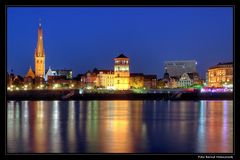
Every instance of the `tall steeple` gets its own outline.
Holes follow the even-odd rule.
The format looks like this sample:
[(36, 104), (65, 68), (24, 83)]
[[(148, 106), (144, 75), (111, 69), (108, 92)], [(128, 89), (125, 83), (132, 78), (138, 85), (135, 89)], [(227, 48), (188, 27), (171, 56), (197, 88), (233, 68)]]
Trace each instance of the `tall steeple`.
[(38, 38), (36, 50), (35, 52), (36, 56), (40, 56), (41, 57), (45, 55), (43, 47), (43, 39), (42, 28), (41, 21), (39, 21), (38, 34)]
[(34, 53), (35, 59), (35, 73), (36, 77), (40, 77), (44, 78), (45, 74), (45, 55), (43, 45), (43, 34), (42, 25), (40, 21), (39, 22), (38, 31), (38, 35), (37, 46), (35, 50), (35, 55)]

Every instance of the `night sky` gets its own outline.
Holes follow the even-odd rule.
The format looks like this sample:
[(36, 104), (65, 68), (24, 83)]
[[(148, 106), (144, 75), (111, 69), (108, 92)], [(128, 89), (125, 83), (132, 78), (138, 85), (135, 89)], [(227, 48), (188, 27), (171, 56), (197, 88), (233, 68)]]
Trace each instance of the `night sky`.
[(130, 72), (140, 72), (146, 74), (157, 74), (159, 79), (163, 77), (164, 70), (163, 66), (165, 61), (174, 60), (197, 60), (197, 70), (202, 78), (205, 78), (205, 73), (208, 67), (216, 64), (219, 62), (226, 62), (233, 61), (233, 17), (232, 8), (228, 7), (124, 7), (81, 7), (77, 8), (70, 7), (54, 8), (48, 7), (42, 8), (38, 7), (16, 8), (12, 7), (7, 9), (7, 70), (9, 73), (12, 68), (15, 74), (25, 76), (30, 66), (34, 69), (34, 52), (37, 42), (37, 32), (39, 20), (41, 18), (43, 33), (44, 46), (46, 57), (46, 70), (50, 65), (52, 69), (72, 69), (74, 76), (79, 73), (83, 73), (94, 68), (103, 69), (113, 69), (113, 59), (121, 53), (123, 53), (130, 58)]

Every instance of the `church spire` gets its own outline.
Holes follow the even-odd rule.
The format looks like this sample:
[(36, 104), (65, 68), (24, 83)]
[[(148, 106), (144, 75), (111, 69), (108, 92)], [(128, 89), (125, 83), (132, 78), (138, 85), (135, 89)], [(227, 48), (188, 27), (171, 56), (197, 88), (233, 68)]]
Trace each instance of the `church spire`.
[(38, 38), (37, 45), (36, 49), (35, 54), (37, 57), (41, 57), (45, 56), (44, 50), (43, 47), (43, 36), (42, 29), (41, 18), (39, 21), (38, 34)]
[(38, 36), (37, 45), (35, 51), (34, 60), (35, 58), (35, 75), (36, 77), (40, 77), (44, 78), (45, 76), (45, 55), (43, 45), (43, 34), (41, 20), (39, 20), (38, 32)]

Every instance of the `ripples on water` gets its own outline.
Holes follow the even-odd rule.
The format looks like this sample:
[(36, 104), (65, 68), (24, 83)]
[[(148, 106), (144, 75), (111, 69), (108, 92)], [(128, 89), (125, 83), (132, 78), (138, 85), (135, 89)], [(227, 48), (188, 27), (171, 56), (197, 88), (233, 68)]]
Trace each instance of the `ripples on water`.
[(10, 153), (107, 153), (233, 153), (233, 101), (123, 101), (9, 101), (7, 105), (7, 151)]

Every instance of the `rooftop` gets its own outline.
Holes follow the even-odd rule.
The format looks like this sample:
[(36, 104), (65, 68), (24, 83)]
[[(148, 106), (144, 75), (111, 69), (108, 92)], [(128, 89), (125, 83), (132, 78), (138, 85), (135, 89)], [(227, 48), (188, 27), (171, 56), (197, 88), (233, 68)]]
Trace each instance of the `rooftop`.
[(233, 65), (233, 62), (227, 62), (223, 63), (219, 63), (216, 65), (209, 67), (209, 69), (219, 68), (224, 67), (227, 65)]
[(129, 58), (127, 57), (123, 54), (121, 54), (117, 57), (115, 58)]

